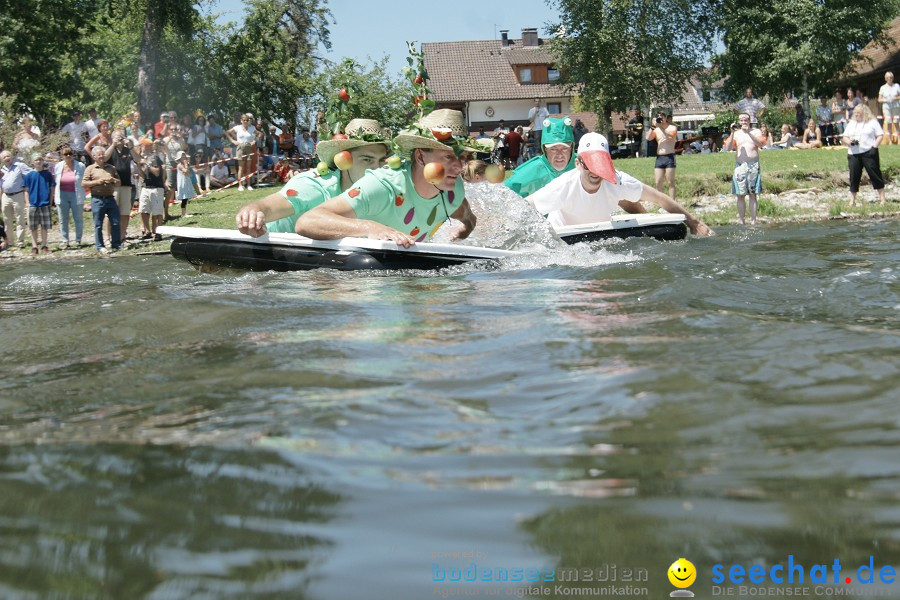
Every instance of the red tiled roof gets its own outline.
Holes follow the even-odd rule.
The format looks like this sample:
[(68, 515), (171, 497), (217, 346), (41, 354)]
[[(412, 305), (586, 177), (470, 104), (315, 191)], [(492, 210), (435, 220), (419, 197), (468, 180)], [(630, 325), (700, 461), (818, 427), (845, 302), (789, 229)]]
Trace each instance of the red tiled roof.
[[(512, 51), (514, 60), (518, 61), (527, 58), (545, 58), (549, 56), (546, 48), (540, 46), (531, 48), (521, 47), (521, 40), (510, 40), (511, 47), (504, 49), (500, 40), (422, 43), (421, 48), (425, 55), (425, 66), (430, 78), (429, 85), (435, 100), (440, 103), (492, 100), (569, 97), (573, 95), (558, 84), (519, 84), (507, 55)], [(536, 63), (515, 63), (520, 64), (542, 64), (544, 60)]]
[(864, 48), (850, 66), (850, 77), (857, 77), (867, 75), (888, 68), (891, 64), (895, 64), (900, 46), (898, 42), (900, 38), (900, 17), (896, 17), (887, 28), (886, 35), (888, 42), (887, 48), (875, 43), (871, 42)]
[(545, 64), (549, 65), (554, 63), (555, 59), (548, 48), (544, 46), (530, 47), (514, 47), (502, 48), (501, 51), (510, 65)]

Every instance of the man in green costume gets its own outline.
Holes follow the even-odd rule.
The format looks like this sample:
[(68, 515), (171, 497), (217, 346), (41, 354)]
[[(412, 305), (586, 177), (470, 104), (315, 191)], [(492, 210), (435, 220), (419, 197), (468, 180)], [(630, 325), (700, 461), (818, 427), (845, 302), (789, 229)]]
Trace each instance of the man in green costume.
[(547, 118), (544, 122), (541, 140), (542, 146), (542, 154), (531, 159), (516, 168), (512, 176), (505, 181), (505, 185), (524, 198), (540, 189), (560, 175), (575, 168), (573, 152), (574, 140), (574, 131), (571, 119), (566, 117), (562, 119)]
[[(236, 225), (240, 232), (257, 237), (269, 231), (277, 233), (293, 233), (296, 222), (302, 214), (338, 195), (364, 176), (368, 170), (377, 169), (383, 166), (390, 147), (390, 140), (384, 137), (382, 127), (377, 121), (368, 119), (353, 119), (345, 126), (346, 138), (320, 142), (316, 148), (320, 160), (330, 168), (322, 173), (317, 169), (307, 170), (291, 178), (280, 191), (242, 207), (236, 216)], [(352, 159), (351, 167), (343, 171), (336, 170), (333, 159), (340, 151), (350, 151)]]
[(469, 137), (462, 113), (456, 110), (442, 109), (434, 111), (397, 136), (393, 142), (411, 157), (399, 168), (370, 170), (347, 190), (301, 216), (296, 225), (295, 232), (314, 239), (333, 239), (352, 236), (391, 241), (403, 247), (428, 240), (441, 225), (452, 217), (459, 223), (450, 235), (453, 240), (466, 238), (475, 227), (476, 220), (466, 199), (461, 174), (467, 154), (492, 150), (490, 140), (475, 140)]

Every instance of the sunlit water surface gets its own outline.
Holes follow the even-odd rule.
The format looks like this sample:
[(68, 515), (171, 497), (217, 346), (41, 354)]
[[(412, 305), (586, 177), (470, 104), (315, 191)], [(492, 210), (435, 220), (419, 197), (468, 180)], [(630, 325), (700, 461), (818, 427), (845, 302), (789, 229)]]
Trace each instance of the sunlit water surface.
[(681, 555), (691, 558), (700, 573), (693, 590), (709, 598), (711, 569), (716, 563), (777, 564), (791, 554), (806, 562), (900, 564), (900, 472), (898, 222), (824, 223), (720, 230), (716, 238), (667, 243), (639, 240), (528, 253), (495, 266), (470, 265), (439, 273), (201, 273), (167, 256), (28, 261), (0, 266), (0, 598), (435, 598), (435, 568), (599, 568), (608, 564), (649, 570), (649, 597), (668, 596), (667, 566)]

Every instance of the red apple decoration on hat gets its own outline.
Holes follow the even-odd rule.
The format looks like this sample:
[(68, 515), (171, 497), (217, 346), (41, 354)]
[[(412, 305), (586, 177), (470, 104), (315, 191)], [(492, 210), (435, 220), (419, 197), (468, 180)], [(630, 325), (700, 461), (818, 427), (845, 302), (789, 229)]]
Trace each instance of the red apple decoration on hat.
[(445, 170), (443, 164), (436, 162), (431, 162), (426, 164), (423, 171), (424, 178), (430, 183), (436, 185), (442, 182), (445, 176)]
[(486, 168), (485, 173), (485, 177), (489, 182), (494, 184), (503, 182), (505, 178), (505, 168), (501, 165), (491, 165)]
[(353, 159), (351, 153), (345, 150), (336, 154), (334, 157), (334, 163), (337, 168), (343, 171), (345, 171), (351, 168), (353, 163)]
[(346, 135), (341, 133), (338, 133), (333, 135), (332, 140), (345, 140), (349, 139)]
[(341, 88), (338, 94), (339, 99), (344, 102), (348, 102), (350, 98), (350, 96), (346, 88)]
[(452, 135), (452, 130), (449, 128), (435, 128), (431, 130), (432, 134), (437, 140), (442, 141), (448, 140)]

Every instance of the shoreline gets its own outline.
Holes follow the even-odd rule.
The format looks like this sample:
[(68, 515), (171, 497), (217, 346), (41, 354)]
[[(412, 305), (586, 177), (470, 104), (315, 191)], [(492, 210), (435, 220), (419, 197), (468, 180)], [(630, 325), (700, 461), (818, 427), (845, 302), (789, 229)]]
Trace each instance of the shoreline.
[[(877, 195), (871, 186), (861, 187), (856, 208), (849, 208), (849, 191), (810, 187), (770, 193), (763, 192), (760, 196), (757, 225), (763, 225), (847, 219), (853, 220), (889, 218), (900, 218), (900, 184), (889, 182), (885, 187), (886, 202), (884, 206), (879, 205)], [(137, 240), (141, 230), (139, 215), (131, 218), (128, 226), (129, 246), (111, 255), (101, 255), (94, 247), (90, 213), (84, 213), (85, 223), (81, 248), (61, 249), (62, 237), (59, 230), (58, 217), (54, 209), (52, 226), (47, 239), (52, 254), (31, 254), (31, 231), (26, 232), (25, 248), (19, 250), (14, 242), (15, 232), (6, 231), (12, 247), (0, 253), (0, 264), (30, 260), (81, 258), (105, 259), (120, 256), (136, 256), (168, 253), (171, 238), (156, 242)], [(174, 215), (166, 224), (172, 226), (231, 227), (237, 207), (270, 193), (275, 187), (260, 188), (250, 194), (230, 192), (211, 199), (196, 201), (189, 205), (190, 214), (183, 219)], [(713, 228), (725, 226), (739, 226), (735, 196), (728, 194), (714, 194), (675, 199), (687, 210)]]

